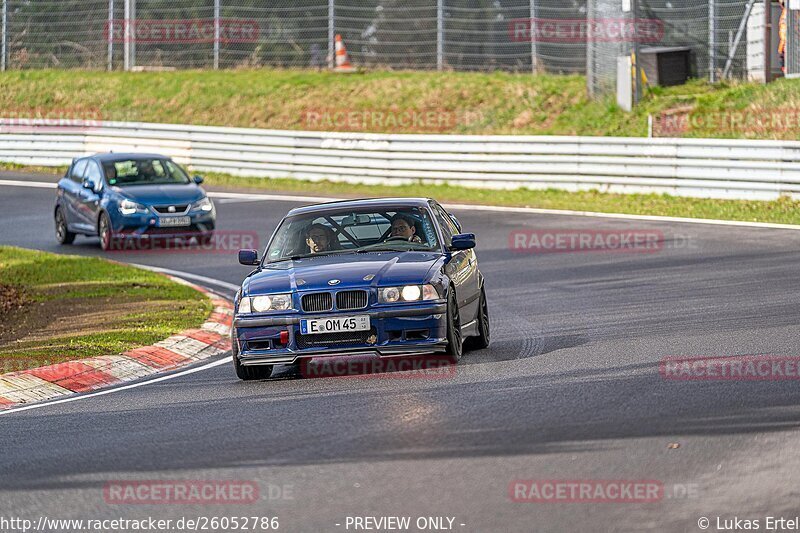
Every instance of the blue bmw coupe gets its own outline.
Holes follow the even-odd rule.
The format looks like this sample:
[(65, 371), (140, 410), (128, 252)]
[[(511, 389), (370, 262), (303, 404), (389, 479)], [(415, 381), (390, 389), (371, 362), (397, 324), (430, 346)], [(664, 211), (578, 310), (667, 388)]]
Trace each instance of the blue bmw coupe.
[(298, 208), (289, 212), (272, 235), (264, 256), (259, 259), (257, 250), (240, 250), (239, 263), (256, 267), (243, 282), (235, 300), (235, 314), (232, 330), (233, 361), (237, 376), (242, 380), (267, 379), (276, 364), (299, 364), (299, 360), (335, 355), (376, 355), (382, 358), (444, 353), (452, 361), (459, 361), (464, 347), (487, 348), (490, 338), (489, 317), (483, 277), (476, 262), (474, 234), (463, 233), (457, 219), (432, 199), (373, 199), (335, 202)]
[(99, 236), (102, 250), (119, 249), (124, 240), (139, 240), (175, 238), (188, 239), (194, 238), (204, 244), (211, 241), (215, 227), (215, 206), (200, 186), (203, 180), (199, 175), (190, 179), (185, 171), (169, 158), (160, 155), (109, 153), (75, 159), (58, 185), (54, 213), (56, 237), (60, 244), (71, 244), (77, 235)]

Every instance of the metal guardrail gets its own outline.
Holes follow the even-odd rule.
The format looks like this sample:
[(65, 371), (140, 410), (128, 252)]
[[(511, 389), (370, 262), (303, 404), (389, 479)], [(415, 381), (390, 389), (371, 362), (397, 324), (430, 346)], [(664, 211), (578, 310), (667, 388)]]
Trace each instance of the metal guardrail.
[(113, 122), (55, 125), (47, 120), (0, 119), (0, 161), (31, 165), (52, 166), (68, 164), (73, 157), (99, 152), (155, 152), (165, 154), (196, 170), (222, 172), (240, 176), (276, 177), (386, 184), (449, 183), (488, 188), (550, 188), (612, 192), (667, 193), (675, 195), (713, 198), (774, 199), (781, 195), (800, 195), (800, 142), (708, 139), (577, 137), (365, 134), (310, 132), (198, 126)]

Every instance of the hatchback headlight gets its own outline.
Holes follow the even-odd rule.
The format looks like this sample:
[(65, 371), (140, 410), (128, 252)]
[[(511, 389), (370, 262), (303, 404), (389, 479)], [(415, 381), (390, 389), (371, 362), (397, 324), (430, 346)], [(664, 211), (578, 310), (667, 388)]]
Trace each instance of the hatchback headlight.
[(286, 310), (291, 309), (292, 305), (291, 294), (274, 294), (272, 295), (266, 295), (241, 298), (239, 305), (239, 314), (261, 313), (262, 312)]
[(424, 285), (410, 285), (398, 287), (387, 287), (378, 289), (379, 302), (384, 303), (423, 301), (435, 300), (440, 299), (440, 295), (433, 285), (428, 284)]
[(145, 214), (147, 213), (147, 208), (143, 205), (132, 201), (127, 199), (120, 201), (119, 208), (120, 213), (124, 215)]
[(193, 209), (198, 210), (205, 212), (210, 212), (214, 210), (214, 205), (210, 198), (204, 197), (199, 201), (194, 204)]

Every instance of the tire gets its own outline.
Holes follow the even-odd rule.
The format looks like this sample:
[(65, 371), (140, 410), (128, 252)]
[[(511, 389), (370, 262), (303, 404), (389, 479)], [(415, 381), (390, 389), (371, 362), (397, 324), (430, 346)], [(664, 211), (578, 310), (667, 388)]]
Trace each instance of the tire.
[(76, 234), (68, 230), (68, 228), (65, 217), (61, 208), (60, 207), (56, 209), (55, 218), (55, 230), (57, 242), (61, 245), (69, 245), (73, 243), (76, 236)]
[(463, 352), (463, 337), (460, 328), (460, 317), (454, 288), (450, 287), (449, 291), (447, 311), (447, 340), (448, 342), (446, 354), (451, 358), (453, 363), (457, 363), (461, 359)]
[(232, 339), (232, 356), (234, 368), (237, 376), (240, 380), (247, 381), (268, 379), (271, 375), (274, 367), (271, 365), (245, 366), (240, 363), (238, 355), (238, 344), (235, 339)]
[(488, 348), (490, 343), (490, 325), (487, 301), (484, 288), (482, 286), (481, 290), (479, 308), (477, 320), (478, 320), (478, 336), (468, 338), (464, 344), (471, 350), (475, 350)]
[(115, 239), (113, 236), (113, 230), (108, 216), (103, 212), (100, 216), (98, 223), (98, 234), (100, 238), (100, 245), (102, 250), (105, 251), (112, 249), (115, 243)]

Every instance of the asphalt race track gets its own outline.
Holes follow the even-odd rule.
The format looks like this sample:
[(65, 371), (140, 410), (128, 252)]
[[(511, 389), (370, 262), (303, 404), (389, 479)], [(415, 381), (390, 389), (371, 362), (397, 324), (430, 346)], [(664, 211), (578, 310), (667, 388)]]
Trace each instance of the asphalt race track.
[[(493, 332), (491, 348), (466, 354), (454, 375), (443, 378), (407, 378), (386, 374), (354, 378), (299, 379), (288, 368), (269, 381), (240, 383), (229, 363), (119, 392), (0, 416), (0, 517), (93, 519), (261, 516), (278, 517), (281, 532), (347, 531), (347, 516), (452, 517), (455, 531), (700, 531), (697, 521), (740, 518), (791, 517), (799, 514), (800, 391), (797, 380), (669, 380), (659, 374), (659, 361), (666, 356), (800, 355), (800, 232), (787, 230), (465, 210), (455, 212), (466, 230), (478, 235), (478, 258), (486, 280)], [(105, 484), (121, 480), (244, 480), (258, 483), (260, 499), (245, 505), (127, 505), (105, 501)], [(58, 248), (53, 237), (53, 189), (0, 185), (0, 243), (55, 252), (101, 255), (96, 239), (78, 238), (74, 246)], [(654, 502), (513, 502), (509, 485), (515, 480), (656, 480), (664, 486), (663, 496)], [(600, 230), (662, 232), (664, 239), (653, 253), (608, 252), (522, 253), (511, 249), (508, 235), (517, 230)], [(248, 271), (228, 253), (116, 252), (112, 259), (172, 269), (238, 284)], [(261, 248), (284, 213), (298, 202), (216, 200), (220, 231), (256, 231)], [(55, 181), (53, 177), (1, 173), (0, 178)], [(231, 297), (233, 290), (207, 285)]]

